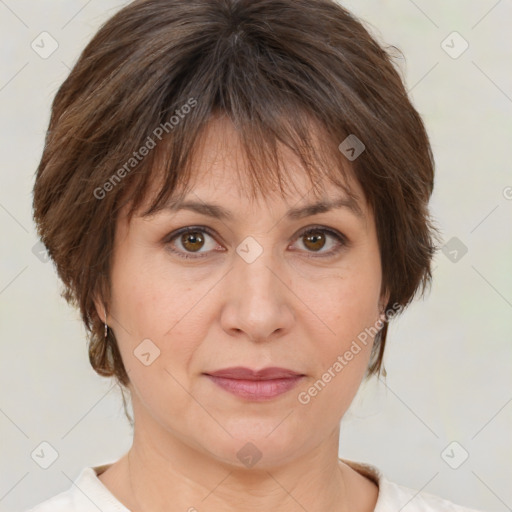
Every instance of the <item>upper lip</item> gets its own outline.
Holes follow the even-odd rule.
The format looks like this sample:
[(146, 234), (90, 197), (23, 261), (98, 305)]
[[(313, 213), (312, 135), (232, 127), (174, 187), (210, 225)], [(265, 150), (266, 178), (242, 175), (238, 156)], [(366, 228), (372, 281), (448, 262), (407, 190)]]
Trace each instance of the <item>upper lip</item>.
[(245, 367), (237, 366), (239, 367), (233, 367), (222, 369), (212, 372), (207, 372), (207, 375), (219, 377), (243, 380), (267, 380), (285, 378), (290, 378), (304, 375), (289, 369), (277, 367), (269, 367), (259, 370), (255, 370)]

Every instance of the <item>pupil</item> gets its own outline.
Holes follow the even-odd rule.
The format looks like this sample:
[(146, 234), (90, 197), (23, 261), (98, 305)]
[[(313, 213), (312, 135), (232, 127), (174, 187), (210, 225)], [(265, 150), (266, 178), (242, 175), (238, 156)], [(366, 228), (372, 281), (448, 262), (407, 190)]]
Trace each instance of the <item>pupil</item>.
[[(307, 243), (312, 243), (314, 246), (319, 240), (322, 241), (323, 241), (323, 234), (318, 235), (312, 234), (308, 235), (307, 234), (306, 240), (307, 238)], [(314, 249), (320, 249), (323, 247), (324, 243), (322, 243), (319, 248), (318, 246), (315, 247), (311, 247)]]
[[(193, 245), (197, 243), (202, 241), (202, 236), (196, 236), (199, 234), (196, 232), (192, 233), (189, 233), (184, 235), (184, 241), (183, 245), (188, 249), (190, 249), (193, 251), (200, 249), (202, 247), (187, 247), (190, 245), (194, 246)], [(183, 238), (182, 241), (183, 243)]]

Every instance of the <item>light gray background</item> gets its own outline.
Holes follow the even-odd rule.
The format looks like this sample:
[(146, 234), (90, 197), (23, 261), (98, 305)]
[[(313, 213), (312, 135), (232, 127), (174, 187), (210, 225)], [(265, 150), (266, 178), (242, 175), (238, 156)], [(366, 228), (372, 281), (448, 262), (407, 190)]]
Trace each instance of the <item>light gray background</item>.
[[(510, 28), (512, 1), (352, 0), (343, 4), (367, 21), (380, 41), (399, 46), (407, 59), (400, 64), (413, 99), (429, 130), (437, 164), (436, 187), (431, 207), (446, 242), (455, 236), (468, 250), (454, 262), (442, 252), (436, 256), (433, 288), (426, 300), (415, 303), (404, 316), (391, 326), (385, 362), (388, 373), (387, 383), (374, 380), (361, 388), (342, 424), (340, 456), (377, 465), (390, 480), (476, 508), (495, 511), (512, 510), (512, 271), (512, 177), (510, 166), (512, 92)], [(118, 0), (0, 0), (0, 24), (2, 63), (0, 71), (1, 151), (0, 227), (1, 231), (0, 304), (1, 353), (0, 382), (0, 426), (2, 453), (0, 461), (0, 509), (19, 511), (68, 488), (83, 467), (116, 461), (130, 446), (130, 430), (123, 414), (120, 396), (109, 380), (97, 376), (89, 366), (84, 331), (78, 315), (59, 297), (60, 286), (51, 263), (44, 263), (31, 251), (37, 241), (31, 217), (31, 193), (35, 170), (40, 158), (53, 97), (83, 48), (101, 24), (125, 3)], [(59, 45), (53, 54), (44, 60), (30, 46), (43, 30), (49, 32)], [(58, 459), (45, 471), (30, 456), (44, 440), (58, 452)], [(458, 469), (451, 469), (441, 455), (453, 440), (460, 444), (447, 454), (453, 466), (467, 450), (469, 457)], [(444, 45), (452, 57), (442, 48), (442, 42), (455, 30), (469, 43), (470, 47), (455, 59), (464, 42), (451, 35)]]

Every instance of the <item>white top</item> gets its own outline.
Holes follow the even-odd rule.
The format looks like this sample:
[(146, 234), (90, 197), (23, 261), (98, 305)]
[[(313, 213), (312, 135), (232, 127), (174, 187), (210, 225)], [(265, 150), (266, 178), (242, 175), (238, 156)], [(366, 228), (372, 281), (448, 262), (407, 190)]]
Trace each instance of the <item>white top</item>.
[[(26, 512), (99, 512), (130, 512), (107, 488), (99, 479), (98, 475), (105, 471), (112, 463), (99, 466), (84, 468), (79, 475), (70, 489), (40, 503)], [(355, 470), (374, 481), (379, 487), (378, 498), (374, 512), (438, 512), (442, 511), (451, 512), (480, 512), (476, 510), (456, 505), (449, 501), (425, 492), (420, 492), (388, 481), (376, 467), (368, 464), (340, 459)]]

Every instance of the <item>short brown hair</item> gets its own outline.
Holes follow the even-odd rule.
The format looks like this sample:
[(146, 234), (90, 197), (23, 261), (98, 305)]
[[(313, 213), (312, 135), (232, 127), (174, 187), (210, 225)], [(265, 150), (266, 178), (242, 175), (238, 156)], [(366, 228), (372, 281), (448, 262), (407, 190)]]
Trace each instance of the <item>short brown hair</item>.
[[(297, 154), (314, 188), (317, 178), (327, 177), (342, 188), (348, 163), (375, 217), (383, 273), (382, 292), (390, 293), (386, 309), (394, 303), (404, 307), (430, 284), (436, 232), (428, 213), (428, 203), (433, 188), (434, 162), (424, 124), (409, 99), (401, 78), (392, 61), (392, 46), (385, 50), (356, 18), (333, 0), (138, 0), (124, 7), (99, 29), (58, 91), (53, 102), (48, 132), (34, 187), (34, 218), (40, 235), (64, 285), (63, 297), (79, 309), (89, 335), (90, 362), (99, 375), (112, 376), (125, 387), (129, 382), (113, 332), (103, 338), (103, 324), (95, 309), (94, 298), (100, 296), (108, 308), (110, 293), (110, 268), (117, 214), (124, 201), (130, 203), (129, 219), (145, 200), (149, 185), (162, 177), (162, 187), (146, 213), (154, 212), (189, 182), (191, 154), (211, 118), (217, 114), (225, 115), (235, 124), (248, 157), (245, 171), (253, 195), (283, 186), (276, 143), (283, 143)], [(376, 336), (366, 377), (380, 373), (387, 333), (387, 322)], [(350, 136), (365, 150), (355, 160), (339, 145)], [(320, 149), (311, 142), (312, 126), (320, 133)]]

